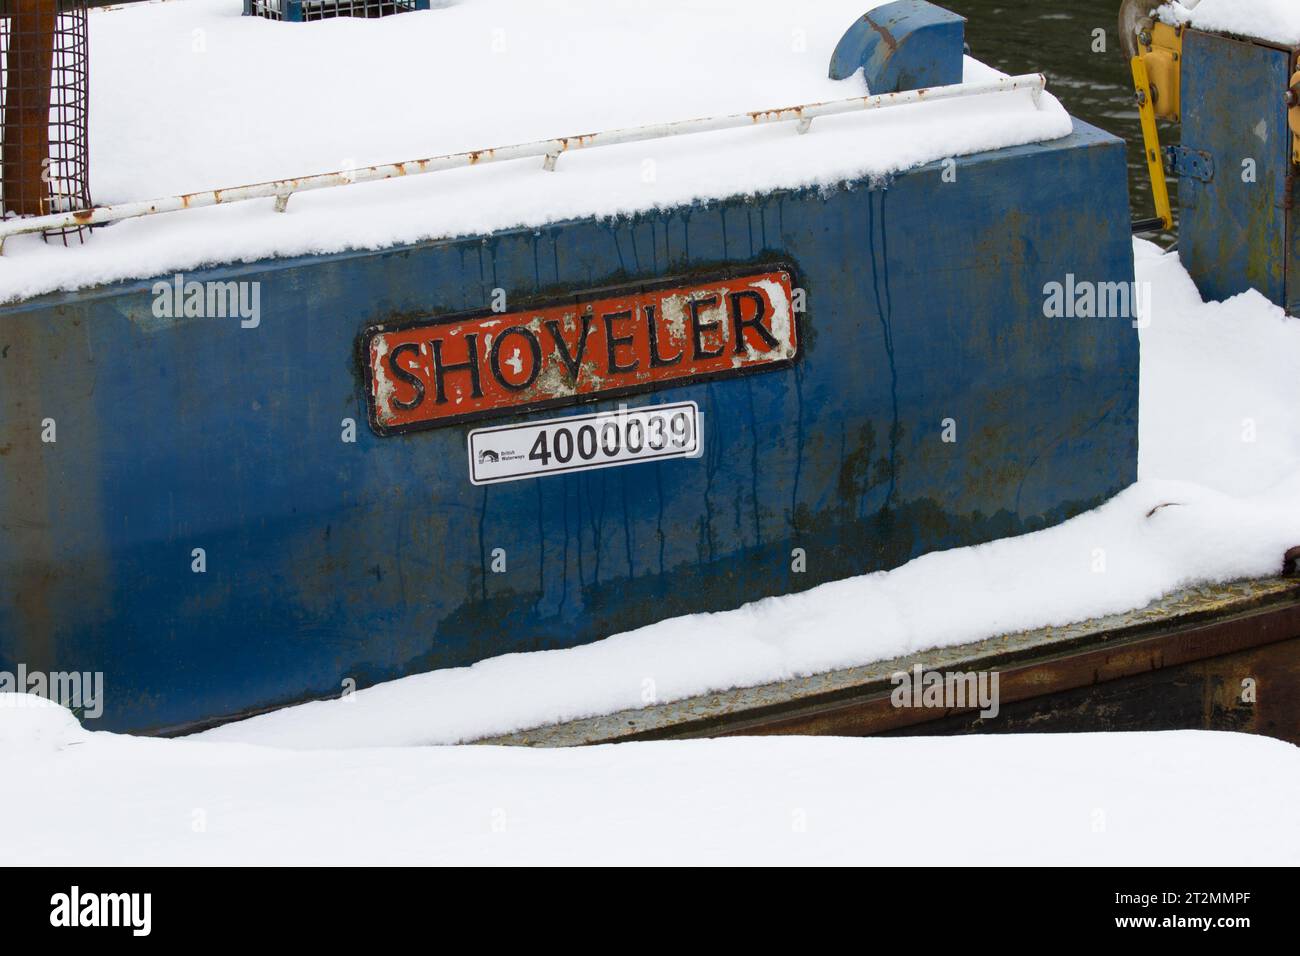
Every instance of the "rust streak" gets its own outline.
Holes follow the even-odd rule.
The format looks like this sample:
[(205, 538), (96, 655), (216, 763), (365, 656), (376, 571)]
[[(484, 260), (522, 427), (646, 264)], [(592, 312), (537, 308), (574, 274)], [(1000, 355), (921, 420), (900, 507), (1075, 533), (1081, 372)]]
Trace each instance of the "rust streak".
[(869, 26), (880, 35), (883, 41), (892, 53), (896, 52), (898, 46), (897, 41), (885, 27), (868, 19), (867, 21)]

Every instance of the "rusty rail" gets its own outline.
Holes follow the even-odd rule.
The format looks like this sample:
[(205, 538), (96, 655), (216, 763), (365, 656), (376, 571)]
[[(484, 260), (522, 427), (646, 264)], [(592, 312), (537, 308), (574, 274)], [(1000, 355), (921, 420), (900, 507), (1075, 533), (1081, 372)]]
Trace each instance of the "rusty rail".
[[(840, 735), (856, 736), (926, 732), (1051, 729), (1050, 708), (1008, 727), (1005, 716), (980, 724), (976, 707), (944, 709), (893, 706), (891, 674), (921, 665), (926, 672), (997, 670), (1000, 674), (1000, 704), (1009, 710), (1016, 705), (1055, 701), (1079, 704), (1071, 696), (1083, 695), (1082, 712), (1092, 714), (1118, 708), (1105, 689), (1169, 673), (1168, 683), (1216, 685), (1231, 698), (1239, 671), (1258, 678), (1266, 690), (1258, 704), (1229, 707), (1214, 720), (1192, 721), (1176, 713), (1165, 715), (1171, 725), (1251, 730), (1300, 744), (1300, 579), (1280, 578), (1199, 588), (1169, 596), (1144, 609), (1059, 628), (1044, 628), (780, 683), (716, 692), (663, 704), (481, 739), (474, 743), (535, 746), (569, 746), (628, 741), (767, 734)], [(1135, 688), (1130, 697), (1160, 706), (1152, 688)], [(1103, 729), (1131, 729), (1118, 717)]]
[(1027, 90), (1032, 94), (1036, 107), (1047, 83), (1043, 74), (1027, 74), (986, 81), (859, 97), (782, 108), (591, 133), (360, 168), (172, 196), (157, 199), (93, 207), (69, 212), (0, 221), (0, 255), (6, 239), (13, 235), (101, 224), (146, 216), (264, 198), (275, 198), (275, 210), (283, 213), (291, 194), (377, 181), (531, 157), (542, 157), (544, 170), (553, 170), (560, 155), (570, 151), (782, 122), (796, 122), (798, 131), (806, 134), (815, 118), (913, 104)]

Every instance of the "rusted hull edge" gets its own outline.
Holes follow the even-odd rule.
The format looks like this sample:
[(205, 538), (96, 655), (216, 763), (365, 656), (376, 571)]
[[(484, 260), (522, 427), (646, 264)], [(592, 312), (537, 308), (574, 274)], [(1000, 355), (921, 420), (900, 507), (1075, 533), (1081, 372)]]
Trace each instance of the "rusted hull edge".
[[(924, 670), (998, 670), (1002, 706), (1300, 638), (1300, 581), (1281, 577), (1179, 592), (1142, 609), (1061, 628), (1045, 628), (795, 680), (710, 694), (661, 705), (483, 739), (477, 743), (536, 746), (570, 746), (623, 741), (762, 734), (873, 735), (976, 712), (978, 708), (894, 707), (890, 675), (920, 664)], [(1283, 739), (1300, 739), (1300, 727), (1296, 727), (1282, 733)]]

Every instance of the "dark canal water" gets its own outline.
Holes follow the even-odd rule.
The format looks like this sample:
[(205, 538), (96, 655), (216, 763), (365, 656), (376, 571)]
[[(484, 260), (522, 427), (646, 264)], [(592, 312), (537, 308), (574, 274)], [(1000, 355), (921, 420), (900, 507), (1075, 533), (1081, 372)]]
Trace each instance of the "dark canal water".
[[(1141, 136), (1130, 71), (1120, 51), (1116, 30), (1119, 0), (1073, 0), (1068, 4), (1037, 0), (937, 0), (941, 5), (967, 18), (966, 35), (974, 57), (1010, 74), (1041, 72), (1048, 77), (1048, 88), (1074, 116), (1124, 138), (1128, 144), (1130, 202), (1134, 219), (1154, 216), (1149, 177), (1142, 157)], [(1161, 122), (1159, 129), (1162, 144), (1176, 142), (1176, 128)], [(1093, 52), (1094, 30), (1105, 29), (1106, 52)], [(1176, 216), (1176, 183), (1171, 177), (1170, 186)]]

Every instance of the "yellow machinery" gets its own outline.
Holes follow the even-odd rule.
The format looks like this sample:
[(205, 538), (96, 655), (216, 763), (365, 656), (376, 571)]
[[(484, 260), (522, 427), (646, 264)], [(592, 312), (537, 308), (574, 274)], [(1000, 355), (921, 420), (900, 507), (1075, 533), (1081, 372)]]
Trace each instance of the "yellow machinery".
[[(1133, 224), (1134, 233), (1166, 232), (1174, 226), (1166, 174), (1178, 177), (1178, 244), (1181, 259), (1204, 297), (1220, 301), (1253, 288), (1294, 315), (1300, 315), (1300, 178), (1295, 174), (1300, 157), (1300, 44), (1220, 32), (1197, 26), (1194, 7), (1190, 22), (1178, 25), (1161, 22), (1154, 16), (1155, 0), (1123, 0), (1118, 21), (1121, 46), (1132, 71), (1142, 128), (1144, 155), (1152, 180), (1156, 217)], [(1179, 142), (1160, 147), (1157, 120), (1179, 124)]]
[(1119, 25), (1121, 46), (1129, 62), (1134, 80), (1143, 136), (1144, 153), (1151, 178), (1157, 218), (1134, 223), (1134, 231), (1172, 230), (1173, 225), (1172, 212), (1156, 121), (1157, 117), (1179, 123), (1181, 119), (1181, 71), (1183, 27), (1156, 21), (1144, 10), (1151, 6), (1150, 0), (1129, 0), (1121, 6)]

